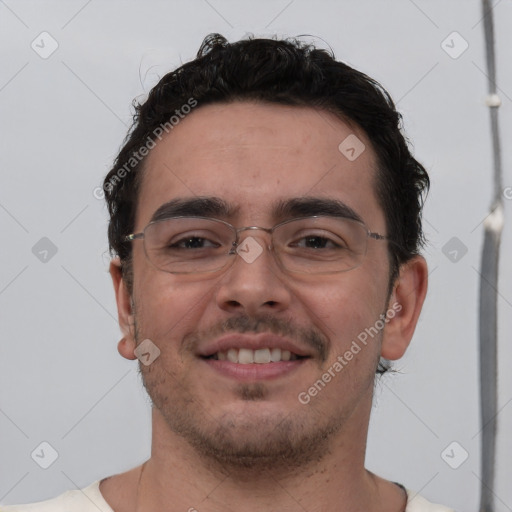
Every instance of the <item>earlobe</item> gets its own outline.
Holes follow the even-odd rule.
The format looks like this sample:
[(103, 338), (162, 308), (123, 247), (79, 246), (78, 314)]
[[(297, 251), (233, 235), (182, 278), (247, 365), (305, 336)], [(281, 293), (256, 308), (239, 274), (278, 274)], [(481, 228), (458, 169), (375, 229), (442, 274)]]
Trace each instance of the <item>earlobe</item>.
[(136, 348), (133, 339), (128, 339), (124, 336), (118, 343), (118, 351), (120, 355), (127, 359), (131, 360), (138, 359), (134, 352), (135, 348)]
[(118, 312), (118, 321), (123, 337), (118, 344), (118, 352), (124, 357), (131, 360), (136, 359), (134, 352), (136, 346), (135, 335), (133, 327), (133, 315), (132, 298), (128, 292), (122, 276), (121, 264), (119, 258), (113, 258), (110, 264), (109, 271), (112, 278), (115, 293)]
[(428, 268), (425, 259), (421, 256), (417, 255), (407, 262), (401, 265), (399, 275), (395, 283), (389, 300), (387, 316), (389, 320), (384, 330), (381, 349), (381, 356), (392, 361), (401, 358), (408, 347), (414, 333), (427, 291), (428, 281)]

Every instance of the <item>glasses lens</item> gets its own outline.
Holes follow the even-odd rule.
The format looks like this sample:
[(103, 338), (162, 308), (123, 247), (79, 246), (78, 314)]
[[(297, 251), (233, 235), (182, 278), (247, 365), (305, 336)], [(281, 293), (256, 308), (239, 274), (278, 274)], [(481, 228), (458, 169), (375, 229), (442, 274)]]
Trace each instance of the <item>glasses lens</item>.
[(188, 217), (190, 218), (171, 218), (149, 224), (144, 233), (144, 245), (147, 257), (154, 266), (163, 271), (174, 273), (196, 273), (213, 271), (221, 268), (227, 263), (229, 251), (235, 238), (234, 232), (229, 225), (217, 220)]
[(290, 271), (305, 273), (323, 273), (340, 272), (350, 270), (360, 265), (366, 253), (367, 241), (367, 230), (363, 224), (352, 219), (324, 217), (316, 217), (294, 220), (283, 224), (274, 230), (274, 246), (283, 266)]
[[(310, 217), (286, 222), (276, 227), (273, 232), (273, 248), (277, 258), (284, 269), (294, 272), (317, 274), (339, 272), (350, 270), (360, 265), (366, 253), (367, 243), (367, 229), (362, 223), (350, 219), (326, 217)], [(144, 249), (149, 260), (157, 269), (176, 274), (210, 272), (222, 269), (228, 263), (236, 236), (235, 228), (219, 220), (194, 217), (179, 217), (166, 219), (149, 224), (144, 231)]]

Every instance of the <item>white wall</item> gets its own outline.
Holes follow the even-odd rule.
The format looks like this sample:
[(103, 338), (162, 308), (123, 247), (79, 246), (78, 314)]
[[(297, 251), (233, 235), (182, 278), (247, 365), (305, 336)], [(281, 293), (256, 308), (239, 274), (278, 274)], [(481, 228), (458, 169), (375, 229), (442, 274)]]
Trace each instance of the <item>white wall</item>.
[[(9, 504), (45, 499), (141, 463), (150, 455), (150, 407), (136, 370), (136, 363), (123, 360), (116, 351), (119, 332), (113, 292), (107, 269), (106, 206), (93, 195), (116, 154), (129, 125), (132, 99), (148, 91), (160, 75), (194, 56), (205, 34), (218, 31), (233, 41), (249, 31), (259, 36), (312, 34), (330, 43), (338, 58), (380, 80), (397, 101), (417, 156), (429, 169), (433, 187), (425, 208), (425, 228), (431, 243), (426, 253), (431, 270), (429, 294), (410, 351), (399, 364), (403, 374), (385, 378), (377, 389), (368, 445), (367, 466), (380, 475), (400, 482), (431, 499), (467, 511), (477, 511), (479, 482), (478, 341), (478, 273), (483, 223), (491, 198), (492, 163), (488, 113), (484, 101), (487, 90), (481, 7), (477, 0), (319, 1), (109, 1), (39, 1), (7, 0), (0, 2), (1, 243), (0, 264), (0, 503)], [(512, 200), (506, 200), (500, 273), (499, 428), (496, 511), (512, 510), (512, 440), (512, 372), (506, 370), (512, 358), (510, 334), (512, 326)], [(512, 1), (494, 1), (497, 41), (498, 81), (503, 102), (500, 114), (505, 186), (511, 186), (512, 72), (510, 64)], [(32, 460), (30, 453), (44, 440), (58, 450), (59, 458), (45, 471)], [(440, 454), (453, 440), (469, 452), (469, 457), (457, 470), (447, 466)], [(470, 46), (458, 59), (451, 58), (440, 45), (451, 32), (458, 31)], [(48, 31), (60, 47), (44, 60), (30, 46), (42, 31)], [(36, 258), (31, 249), (44, 236), (57, 247), (57, 253), (45, 264)], [(467, 255), (453, 264), (441, 250), (455, 236), (468, 248)], [(45, 39), (45, 50), (51, 49), (50, 39)]]

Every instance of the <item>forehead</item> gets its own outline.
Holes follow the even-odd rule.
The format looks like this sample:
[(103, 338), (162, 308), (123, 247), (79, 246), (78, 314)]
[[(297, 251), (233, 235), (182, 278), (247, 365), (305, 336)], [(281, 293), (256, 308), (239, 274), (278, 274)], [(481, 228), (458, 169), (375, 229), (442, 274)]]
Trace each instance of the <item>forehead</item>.
[(312, 108), (259, 103), (237, 102), (199, 106), (178, 123), (150, 152), (146, 159), (137, 205), (136, 230), (142, 229), (151, 219), (156, 210), (164, 204), (175, 199), (210, 197), (220, 198), (230, 206), (229, 220), (269, 226), (275, 219), (276, 204), (296, 198), (312, 197), (333, 199), (342, 202), (356, 212), (373, 229), (383, 229), (385, 224), (374, 190), (375, 156), (367, 137), (358, 127), (349, 125), (330, 113)]

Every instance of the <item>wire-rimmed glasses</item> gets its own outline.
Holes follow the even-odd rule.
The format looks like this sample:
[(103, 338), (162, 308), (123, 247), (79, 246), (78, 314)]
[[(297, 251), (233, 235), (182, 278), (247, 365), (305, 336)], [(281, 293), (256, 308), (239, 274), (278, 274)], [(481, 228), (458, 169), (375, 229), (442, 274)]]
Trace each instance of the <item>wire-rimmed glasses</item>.
[[(238, 228), (220, 219), (196, 216), (175, 216), (149, 223), (142, 232), (125, 236), (123, 242), (143, 239), (145, 255), (157, 269), (174, 274), (189, 274), (215, 272), (226, 267), (235, 260), (237, 254), (243, 257), (247, 262), (251, 261), (242, 252), (244, 247), (247, 254), (251, 250), (260, 253), (266, 248), (253, 237), (246, 237), (240, 241), (240, 233), (247, 231), (263, 231), (270, 234), (270, 242), (267, 246), (273, 253), (280, 267), (286, 271), (311, 274), (326, 274), (342, 272), (354, 269), (362, 263), (367, 251), (368, 239), (389, 240), (387, 236), (371, 232), (363, 222), (346, 217), (314, 216), (295, 218), (279, 223), (270, 229), (254, 226)], [(249, 238), (253, 238), (250, 244), (244, 244)]]

